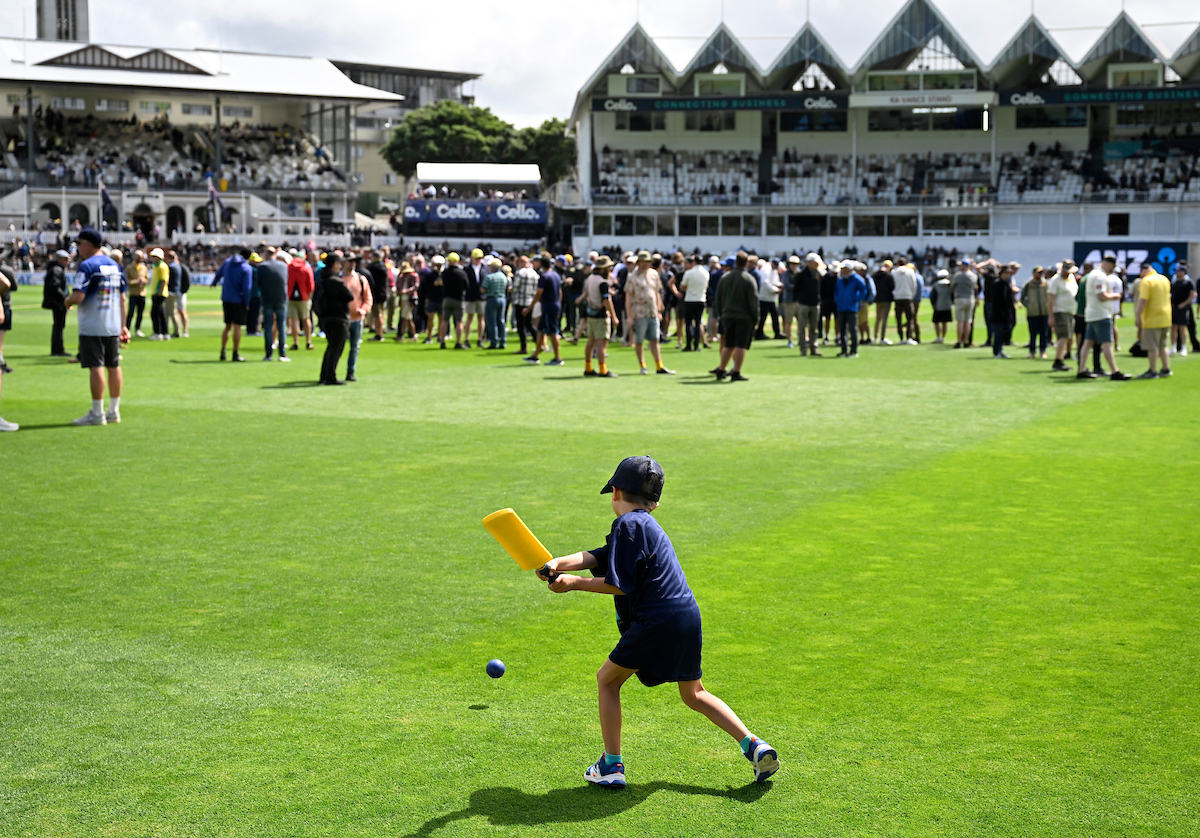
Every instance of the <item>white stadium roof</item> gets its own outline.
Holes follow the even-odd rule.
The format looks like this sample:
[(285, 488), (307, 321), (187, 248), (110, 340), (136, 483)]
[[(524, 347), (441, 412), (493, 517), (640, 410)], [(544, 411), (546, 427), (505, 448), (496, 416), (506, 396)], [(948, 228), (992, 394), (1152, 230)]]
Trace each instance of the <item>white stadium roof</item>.
[(416, 178), (420, 183), (434, 184), (538, 184), (541, 178), (540, 167), (536, 164), (451, 163), (420, 162), (417, 166)]
[(353, 82), (328, 59), (195, 49), (166, 49), (9, 38), (0, 38), (0, 83), (88, 85), (229, 94), (291, 96), (309, 98), (366, 101), (400, 101), (405, 97)]

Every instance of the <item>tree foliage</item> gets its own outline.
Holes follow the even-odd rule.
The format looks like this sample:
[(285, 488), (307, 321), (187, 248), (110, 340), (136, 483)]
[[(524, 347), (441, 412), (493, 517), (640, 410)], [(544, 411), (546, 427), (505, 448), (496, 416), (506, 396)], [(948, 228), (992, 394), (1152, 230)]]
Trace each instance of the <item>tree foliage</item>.
[(540, 127), (517, 129), (487, 109), (449, 100), (442, 100), (414, 111), (406, 116), (380, 151), (382, 156), (395, 171), (407, 178), (414, 175), (418, 162), (508, 163), (536, 163), (540, 165), (544, 184), (552, 184), (569, 175), (575, 163), (575, 140), (565, 136), (565, 123), (559, 119), (546, 120)]

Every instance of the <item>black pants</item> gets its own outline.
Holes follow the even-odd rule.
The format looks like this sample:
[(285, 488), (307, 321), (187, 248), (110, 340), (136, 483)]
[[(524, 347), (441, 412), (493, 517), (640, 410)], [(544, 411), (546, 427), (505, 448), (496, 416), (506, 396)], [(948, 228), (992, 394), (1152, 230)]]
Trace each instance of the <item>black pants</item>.
[(902, 341), (915, 338), (913, 334), (914, 313), (912, 300), (895, 300), (893, 304), (898, 338)]
[[(128, 307), (126, 323), (126, 328), (136, 332), (141, 330), (142, 323), (145, 307), (145, 297), (140, 295), (133, 295), (128, 298)], [(136, 327), (132, 325), (136, 314)]]
[(838, 311), (836, 316), (838, 343), (842, 354), (856, 354), (858, 347), (858, 313), (851, 311)]
[(163, 309), (164, 298), (160, 296), (153, 296), (151, 306), (151, 316), (152, 326), (154, 334), (160, 334), (165, 335), (168, 331), (165, 313)]
[(1187, 310), (1187, 327), (1193, 351), (1200, 352), (1200, 342), (1197, 341), (1196, 324), (1195, 316), (1193, 307), (1189, 306)]
[(327, 341), (327, 346), (323, 357), (320, 378), (321, 383), (337, 382), (337, 367), (344, 349), (348, 337), (349, 325), (349, 320), (324, 318), (322, 323)]
[(516, 321), (516, 326), (521, 346), (521, 353), (527, 352), (527, 340), (532, 339), (536, 341), (535, 333), (532, 321), (532, 311), (526, 314), (524, 306), (516, 305), (514, 308), (514, 317)]
[(63, 337), (67, 314), (67, 310), (61, 307), (57, 307), (52, 310), (53, 320), (51, 338), (51, 354), (58, 355), (65, 354), (64, 342)]
[(686, 337), (686, 347), (690, 349), (700, 349), (702, 344), (701, 322), (705, 306), (704, 302), (682, 302), (683, 312), (685, 317)]
[(779, 316), (777, 307), (774, 302), (766, 302), (759, 300), (759, 307), (760, 316), (757, 328), (756, 339), (765, 339), (764, 327), (768, 316), (771, 318), (774, 337), (780, 336), (779, 323)]
[(261, 298), (252, 298), (248, 304), (247, 315), (246, 333), (249, 335), (255, 335), (259, 334), (259, 328), (261, 312)]

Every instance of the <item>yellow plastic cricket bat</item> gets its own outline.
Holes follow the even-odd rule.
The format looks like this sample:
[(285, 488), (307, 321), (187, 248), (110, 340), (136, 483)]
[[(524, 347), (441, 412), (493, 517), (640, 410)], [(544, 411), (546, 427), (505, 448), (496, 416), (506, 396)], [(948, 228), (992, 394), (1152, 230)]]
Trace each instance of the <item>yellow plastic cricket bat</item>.
[(485, 517), (482, 522), (484, 526), (517, 563), (523, 570), (537, 570), (546, 564), (552, 557), (550, 553), (510, 507), (495, 512)]

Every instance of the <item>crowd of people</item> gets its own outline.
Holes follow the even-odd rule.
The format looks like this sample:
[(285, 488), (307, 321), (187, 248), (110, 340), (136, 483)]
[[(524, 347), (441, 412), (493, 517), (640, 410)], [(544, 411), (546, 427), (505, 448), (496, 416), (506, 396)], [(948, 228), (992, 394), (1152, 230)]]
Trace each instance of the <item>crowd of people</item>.
[[(1074, 371), (1076, 378), (1128, 379), (1116, 361), (1125, 302), (1133, 302), (1136, 337), (1129, 354), (1149, 358), (1142, 379), (1172, 376), (1170, 358), (1200, 350), (1195, 331), (1196, 286), (1180, 261), (1167, 279), (1145, 262), (1136, 276), (1126, 276), (1112, 256), (1078, 266), (1071, 260), (1033, 268), (1023, 283), (1019, 263), (936, 253), (857, 257), (856, 252), (827, 263), (820, 251), (778, 257), (627, 251), (617, 254), (502, 253), (475, 248), (467, 254), (362, 248), (322, 252), (311, 242), (305, 246), (242, 248), (220, 260), (213, 283), (220, 285), (224, 324), (219, 359), (242, 363), (243, 335), (263, 337), (263, 360), (291, 361), (288, 351), (313, 350), (315, 338), (326, 340), (319, 384), (340, 385), (355, 381), (362, 342), (420, 342), (444, 349), (506, 351), (513, 333), (526, 363), (562, 366), (562, 342), (585, 343), (584, 376), (615, 378), (608, 364), (610, 343), (632, 348), (639, 374), (673, 375), (662, 354), (673, 339), (678, 352), (698, 352), (717, 347), (717, 364), (710, 372), (719, 380), (744, 381), (745, 354), (755, 340), (780, 340), (803, 356), (818, 357), (833, 344), (839, 357), (856, 358), (862, 345), (921, 344), (920, 307), (928, 299), (936, 344), (953, 342), (954, 349), (987, 346), (995, 359), (1007, 359), (1021, 310), (1028, 322), (1028, 358), (1045, 359), (1054, 351), (1053, 371)], [(14, 241), (0, 260), (4, 302), (0, 333), (0, 372), (12, 372), (3, 360), (3, 337), (13, 325), (10, 297), (19, 288), (13, 266), (27, 267), (44, 258), (43, 306), (53, 314), (50, 355), (78, 362), (90, 370), (93, 407), (77, 424), (120, 422), (120, 346), (136, 337), (162, 341), (188, 337), (187, 297), (196, 261), (210, 263), (223, 254), (214, 249), (106, 247), (100, 232), (85, 227), (72, 241), (60, 236), (52, 253)], [(79, 306), (79, 352), (66, 351), (67, 312)], [(151, 336), (142, 331), (149, 297)], [(110, 407), (102, 406), (105, 386), (110, 389)]]

